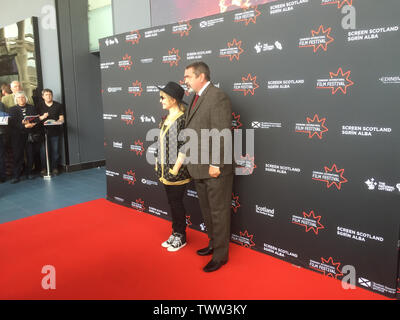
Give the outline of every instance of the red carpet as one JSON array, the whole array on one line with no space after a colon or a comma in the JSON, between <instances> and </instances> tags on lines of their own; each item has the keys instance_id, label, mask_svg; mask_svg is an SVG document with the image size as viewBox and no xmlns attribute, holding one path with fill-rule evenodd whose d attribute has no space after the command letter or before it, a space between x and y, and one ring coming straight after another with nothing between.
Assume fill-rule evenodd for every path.
<instances>
[{"instance_id":1,"label":"red carpet","mask_svg":"<svg viewBox=\"0 0 400 320\"><path fill-rule=\"evenodd\" d=\"M230 262L216 272L208 274L201 271L210 258L197 256L195 251L207 244L206 234L190 229L188 231L188 246L175 253L167 252L160 244L169 237L171 225L168 221L99 199L97 200L7 223L0 225L0 299L110 299L183 300L224 299L235 300L304 299L386 299L385 297L359 288L352 290L342 290L341 282L311 271L295 267L288 263L261 253L231 243ZM42 289L42 268L46 265L54 266L56 271L56 290L46 290Z\"/></svg>"}]
</instances>

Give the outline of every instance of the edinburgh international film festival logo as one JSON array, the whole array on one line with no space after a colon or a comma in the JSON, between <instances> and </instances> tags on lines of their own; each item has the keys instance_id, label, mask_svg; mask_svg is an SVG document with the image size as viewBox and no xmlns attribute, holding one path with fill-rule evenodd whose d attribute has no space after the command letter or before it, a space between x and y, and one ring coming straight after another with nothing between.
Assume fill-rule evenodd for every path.
<instances>
[{"instance_id":1,"label":"edinburgh international film festival logo","mask_svg":"<svg viewBox=\"0 0 400 320\"><path fill-rule=\"evenodd\" d=\"M144 201L140 198L138 200L137 198L135 202L132 201L131 203L131 207L138 211L143 212L146 210Z\"/></svg>"},{"instance_id":2,"label":"edinburgh international film festival logo","mask_svg":"<svg viewBox=\"0 0 400 320\"><path fill-rule=\"evenodd\" d=\"M243 126L243 125L240 120L240 114L237 114L236 116L235 112L232 112L232 128L233 130L237 130L241 127Z\"/></svg>"},{"instance_id":3,"label":"edinburgh international film festival logo","mask_svg":"<svg viewBox=\"0 0 400 320\"><path fill-rule=\"evenodd\" d=\"M228 58L231 62L235 59L239 62L240 56L244 51L241 47L243 41L237 40L235 37L232 41L227 43L227 48L220 49L220 57L223 58Z\"/></svg>"},{"instance_id":4,"label":"edinburgh international film festival logo","mask_svg":"<svg viewBox=\"0 0 400 320\"><path fill-rule=\"evenodd\" d=\"M127 124L125 125L133 125L135 119L133 111L130 108L124 112L125 113L121 115L121 120Z\"/></svg>"},{"instance_id":5,"label":"edinburgh international film festival logo","mask_svg":"<svg viewBox=\"0 0 400 320\"><path fill-rule=\"evenodd\" d=\"M231 238L232 241L237 243L243 246L243 247L250 248L254 246L255 246L255 244L253 240L254 235L251 234L250 235L246 229L244 232L239 231L239 235L232 233Z\"/></svg>"},{"instance_id":6,"label":"edinburgh international film festival logo","mask_svg":"<svg viewBox=\"0 0 400 320\"><path fill-rule=\"evenodd\" d=\"M307 117L306 119L307 123L296 123L295 130L295 132L300 133L304 133L308 134L308 138L311 139L314 137L321 139L323 138L323 134L328 131L328 128L325 126L326 118L321 118L321 120L317 114L315 114L313 118Z\"/></svg>"},{"instance_id":7,"label":"edinburgh international film festival logo","mask_svg":"<svg viewBox=\"0 0 400 320\"><path fill-rule=\"evenodd\" d=\"M127 36L126 34L125 40L127 43L131 43L132 45L139 44L141 37L139 30L134 30L136 31L131 31Z\"/></svg>"},{"instance_id":8,"label":"edinburgh international film festival logo","mask_svg":"<svg viewBox=\"0 0 400 320\"><path fill-rule=\"evenodd\" d=\"M338 9L340 9L344 6L347 5L352 6L353 2L353 0L321 0L321 5L337 5Z\"/></svg>"},{"instance_id":9,"label":"edinburgh international film festival logo","mask_svg":"<svg viewBox=\"0 0 400 320\"><path fill-rule=\"evenodd\" d=\"M324 172L314 171L312 173L312 179L318 181L325 182L328 189L329 188L333 186L334 186L339 190L341 190L342 184L346 183L349 181L343 176L344 174L344 169L338 169L336 164L333 164L331 168L330 168L326 166L324 168Z\"/></svg>"},{"instance_id":10,"label":"edinburgh international film festival logo","mask_svg":"<svg viewBox=\"0 0 400 320\"><path fill-rule=\"evenodd\" d=\"M253 75L249 74L246 76L242 77L242 82L238 82L234 83L234 86L233 91L242 92L244 96L247 96L247 94L255 95L255 90L260 87L259 86L257 82L257 77L256 75L252 76Z\"/></svg>"},{"instance_id":11,"label":"edinburgh international film festival logo","mask_svg":"<svg viewBox=\"0 0 400 320\"><path fill-rule=\"evenodd\" d=\"M170 67L175 66L173 65L178 66L179 62L181 59L181 57L179 55L179 49L172 48L171 50L168 50L168 55L162 57L162 63L169 63Z\"/></svg>"},{"instance_id":12,"label":"edinburgh international film festival logo","mask_svg":"<svg viewBox=\"0 0 400 320\"><path fill-rule=\"evenodd\" d=\"M137 80L135 82L134 81L130 87L128 87L128 92L129 94L133 94L136 98L136 96L141 96L142 92L143 92L142 83Z\"/></svg>"},{"instance_id":13,"label":"edinburgh international film festival logo","mask_svg":"<svg viewBox=\"0 0 400 320\"><path fill-rule=\"evenodd\" d=\"M136 140L133 145L130 145L130 151L135 152L137 156L142 156L144 152L145 151L143 142L139 140Z\"/></svg>"},{"instance_id":14,"label":"edinburgh international film festival logo","mask_svg":"<svg viewBox=\"0 0 400 320\"><path fill-rule=\"evenodd\" d=\"M181 37L185 36L189 36L190 30L191 32L192 27L189 21L185 21L187 22L178 22L178 25L176 25L172 26L172 34L179 34L180 36Z\"/></svg>"},{"instance_id":15,"label":"edinburgh international film festival logo","mask_svg":"<svg viewBox=\"0 0 400 320\"><path fill-rule=\"evenodd\" d=\"M354 82L350 79L351 73L351 71L349 70L345 72L343 70L340 66L338 70L335 74L335 72L331 72L329 73L330 77L329 79L318 79L317 82L317 89L330 89L332 94L333 95L334 95L338 92L342 92L343 94L347 94L347 89L353 85L354 85Z\"/></svg>"},{"instance_id":16,"label":"edinburgh international film festival logo","mask_svg":"<svg viewBox=\"0 0 400 320\"><path fill-rule=\"evenodd\" d=\"M236 166L237 173L235 174L240 175L251 175L253 172L255 168L257 168L256 164L255 163L255 157L248 154L244 155L246 156L240 156L240 159L236 159L236 163L237 167Z\"/></svg>"},{"instance_id":17,"label":"edinburgh international film festival logo","mask_svg":"<svg viewBox=\"0 0 400 320\"><path fill-rule=\"evenodd\" d=\"M335 262L331 256L327 259L326 259L322 257L320 262L312 260L309 261L309 266L310 268L322 273L327 276L331 277L335 279L339 279L344 276L343 275L342 271L341 273L340 267L341 263L339 262Z\"/></svg>"},{"instance_id":18,"label":"edinburgh international film festival logo","mask_svg":"<svg viewBox=\"0 0 400 320\"><path fill-rule=\"evenodd\" d=\"M292 215L292 223L295 224L305 227L305 231L307 232L312 231L318 236L319 230L326 228L321 224L320 219L321 221L321 216L316 215L312 209L309 214L303 211L303 216Z\"/></svg>"},{"instance_id":19,"label":"edinburgh international film festival logo","mask_svg":"<svg viewBox=\"0 0 400 320\"><path fill-rule=\"evenodd\" d=\"M331 28L329 27L324 27L323 25L319 25L321 26L316 30L311 30L311 37L303 38L302 37L299 41L299 47L301 48L305 48L309 47L313 48L313 52L315 53L320 49L326 52L328 48L328 45L335 41L334 40L334 39L331 35Z\"/></svg>"},{"instance_id":20,"label":"edinburgh international film festival logo","mask_svg":"<svg viewBox=\"0 0 400 320\"><path fill-rule=\"evenodd\" d=\"M127 54L125 54L122 59L122 60L118 62L118 67L119 65L120 70L127 71L127 70L131 70L132 62L132 57Z\"/></svg>"},{"instance_id":21,"label":"edinburgh international film festival logo","mask_svg":"<svg viewBox=\"0 0 400 320\"><path fill-rule=\"evenodd\" d=\"M239 12L234 15L234 22L242 22L247 26L251 23L256 24L256 20L261 14L262 13L258 10L258 6L256 5L257 6L252 6L249 8L244 7L243 10L243 12Z\"/></svg>"},{"instance_id":22,"label":"edinburgh international film festival logo","mask_svg":"<svg viewBox=\"0 0 400 320\"><path fill-rule=\"evenodd\" d=\"M237 213L237 211L241 206L239 200L239 196L234 194L233 192L232 195L232 204L231 206L234 213Z\"/></svg>"},{"instance_id":23,"label":"edinburgh international film festival logo","mask_svg":"<svg viewBox=\"0 0 400 320\"><path fill-rule=\"evenodd\" d=\"M123 180L129 184L130 185L135 185L136 179L136 173L132 169L123 174Z\"/></svg>"}]
</instances>

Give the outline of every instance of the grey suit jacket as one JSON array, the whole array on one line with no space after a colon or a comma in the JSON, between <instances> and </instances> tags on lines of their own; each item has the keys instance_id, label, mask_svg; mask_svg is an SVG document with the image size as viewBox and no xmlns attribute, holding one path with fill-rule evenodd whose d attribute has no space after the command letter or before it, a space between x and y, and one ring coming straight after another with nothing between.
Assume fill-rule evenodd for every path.
<instances>
[{"instance_id":1,"label":"grey suit jacket","mask_svg":"<svg viewBox=\"0 0 400 320\"><path fill-rule=\"evenodd\" d=\"M198 140L197 146L198 160L198 164L188 163L187 167L190 174L194 179L202 179L211 178L209 174L209 164L220 167L221 175L233 174L232 157L232 111L230 99L224 92L210 83L198 99L192 110L193 99L186 112L186 128L194 130L197 134ZM220 134L223 129L226 129L224 133L230 135L230 137L225 145L225 139L220 139ZM203 134L201 129L214 129L218 130L209 136ZM225 154L228 156L225 162ZM206 162L202 161L202 156ZM216 141L219 141L219 147ZM219 160L217 154L217 153L219 153ZM191 150L190 153L195 150Z\"/></svg>"}]
</instances>

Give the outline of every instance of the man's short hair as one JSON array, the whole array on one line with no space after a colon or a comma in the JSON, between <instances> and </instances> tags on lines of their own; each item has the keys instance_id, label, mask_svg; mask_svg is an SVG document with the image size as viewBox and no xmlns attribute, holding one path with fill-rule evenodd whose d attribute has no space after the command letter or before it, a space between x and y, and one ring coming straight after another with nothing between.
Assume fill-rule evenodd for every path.
<instances>
[{"instance_id":1,"label":"man's short hair","mask_svg":"<svg viewBox=\"0 0 400 320\"><path fill-rule=\"evenodd\" d=\"M21 85L20 81L15 80L11 82L10 86L11 88L16 87L14 86L18 83L21 87Z\"/></svg>"},{"instance_id":2,"label":"man's short hair","mask_svg":"<svg viewBox=\"0 0 400 320\"><path fill-rule=\"evenodd\" d=\"M207 64L201 61L197 62L192 63L186 67L186 69L193 68L193 71L197 78L200 74L204 74L207 81L210 81L210 70Z\"/></svg>"},{"instance_id":3,"label":"man's short hair","mask_svg":"<svg viewBox=\"0 0 400 320\"><path fill-rule=\"evenodd\" d=\"M42 90L42 95L43 95L47 92L51 93L52 96L53 94L53 93L51 89L46 88Z\"/></svg>"}]
</instances>

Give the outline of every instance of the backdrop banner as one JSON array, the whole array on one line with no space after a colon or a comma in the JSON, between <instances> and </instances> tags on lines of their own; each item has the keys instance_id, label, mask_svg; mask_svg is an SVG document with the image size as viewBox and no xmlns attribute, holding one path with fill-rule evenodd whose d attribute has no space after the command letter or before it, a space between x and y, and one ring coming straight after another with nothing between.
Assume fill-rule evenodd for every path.
<instances>
[{"instance_id":1,"label":"backdrop banner","mask_svg":"<svg viewBox=\"0 0 400 320\"><path fill-rule=\"evenodd\" d=\"M400 96L400 33L399 28L400 4L398 0L293 0L274 2L198 19L129 32L100 40L107 176L107 196L109 200L166 219L171 220L164 186L157 180L154 168L146 159L155 153L154 139L145 140L149 130L156 128L166 112L161 109L158 86L163 86L169 81L179 82L186 90L183 80L185 66L200 59L210 65L212 82L231 97L233 109L233 133L242 133L243 145L232 195L231 241L297 265L392 298L399 294L398 284L400 172L400 110L399 106ZM187 189L184 201L187 209L187 225L197 230L205 231L195 188L192 182ZM254 132L254 153L245 141L250 135ZM189 103L192 97L188 93L184 99Z\"/></svg>"}]
</instances>

